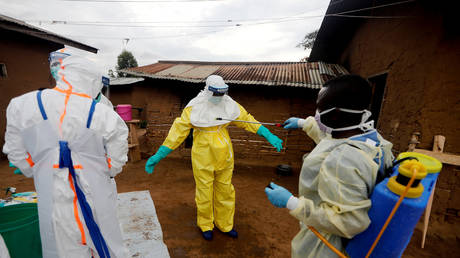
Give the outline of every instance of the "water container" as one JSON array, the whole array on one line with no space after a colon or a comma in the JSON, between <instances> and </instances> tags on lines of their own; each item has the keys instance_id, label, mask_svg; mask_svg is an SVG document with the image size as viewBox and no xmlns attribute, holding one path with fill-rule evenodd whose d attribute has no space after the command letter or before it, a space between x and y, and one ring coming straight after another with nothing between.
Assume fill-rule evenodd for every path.
<instances>
[{"instance_id":1,"label":"water container","mask_svg":"<svg viewBox=\"0 0 460 258\"><path fill-rule=\"evenodd\" d=\"M427 172L425 167L415 160L408 160L395 167L392 178L387 178L376 186L370 198L372 205L368 213L372 224L363 232L351 239L346 248L348 255L353 258L358 258L365 257L378 235L381 229L406 186L412 173L411 166L419 166L419 172L414 183L392 219L370 257L401 257L401 256L410 240L414 229L424 211L432 190L433 182L433 178L426 178Z\"/></svg>"},{"instance_id":2,"label":"water container","mask_svg":"<svg viewBox=\"0 0 460 258\"><path fill-rule=\"evenodd\" d=\"M120 104L122 105L117 105L116 110L117 112L124 121L128 121L132 120L132 106L129 104Z\"/></svg>"}]
</instances>

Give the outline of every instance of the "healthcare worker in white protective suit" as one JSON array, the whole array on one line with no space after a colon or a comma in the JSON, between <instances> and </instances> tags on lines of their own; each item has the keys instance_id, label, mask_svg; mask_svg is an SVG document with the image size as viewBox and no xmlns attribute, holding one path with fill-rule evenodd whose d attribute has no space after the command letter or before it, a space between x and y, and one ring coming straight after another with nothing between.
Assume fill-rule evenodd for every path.
<instances>
[{"instance_id":1,"label":"healthcare worker in white protective suit","mask_svg":"<svg viewBox=\"0 0 460 258\"><path fill-rule=\"evenodd\" d=\"M50 53L49 60L50 70L52 75L55 80L56 81L60 80L59 79L58 71L60 70L60 61L64 60L65 58L70 56L73 54L71 50L67 48L64 48ZM114 108L112 103L111 102L102 92L97 93L99 94L95 97L96 102L104 104L108 106L112 109ZM109 83L110 79L108 77L102 76L101 78L103 87L109 87Z\"/></svg>"},{"instance_id":2,"label":"healthcare worker in white protective suit","mask_svg":"<svg viewBox=\"0 0 460 258\"><path fill-rule=\"evenodd\" d=\"M7 127L3 152L8 155L8 160L28 177L33 177L36 190L38 194L38 208L43 257L127 257L128 253L124 245L116 213L116 187L113 179L122 169L127 160L128 145L127 141L128 131L126 124L113 110L104 105L98 104L93 100L102 88L101 76L93 62L75 55L62 57L59 68L51 71L57 78L56 88L30 92L12 99L7 109Z\"/></svg>"},{"instance_id":3,"label":"healthcare worker in white protective suit","mask_svg":"<svg viewBox=\"0 0 460 258\"><path fill-rule=\"evenodd\" d=\"M381 179L384 174L385 169L391 166L393 158L391 151L392 144L384 139L373 127L373 121L368 121L371 114L367 109L370 103L371 95L371 87L366 80L356 75L345 75L326 82L318 95L316 116L307 119L291 118L284 123L284 128L289 129L301 128L318 144L304 159L299 181L299 198L295 197L286 189L273 183L265 189L269 201L277 207L290 209L290 214L300 221L300 231L292 241L292 257L337 257L306 225L312 226L317 230L334 246L340 251L344 252L346 241L364 230L371 224L367 213L372 203L369 198L377 181Z\"/></svg>"},{"instance_id":4,"label":"healthcare worker in white protective suit","mask_svg":"<svg viewBox=\"0 0 460 258\"><path fill-rule=\"evenodd\" d=\"M195 199L197 207L197 223L202 232L203 238L210 241L213 237L213 231L214 225L221 231L234 238L238 236L234 226L235 198L235 191L231 182L234 165L233 147L226 127L232 124L262 136L280 152L283 141L273 134L265 127L261 125L240 105L227 95L228 87L221 76L212 75L207 78L205 89L199 93L197 97L191 100L183 111L180 118L176 118L165 140L158 150L156 154L149 158L146 164L146 172L152 173L155 165L183 142L193 127L192 167L196 185ZM230 121L236 119L250 122L249 123ZM221 118L229 120L219 120L215 118Z\"/></svg>"}]
</instances>

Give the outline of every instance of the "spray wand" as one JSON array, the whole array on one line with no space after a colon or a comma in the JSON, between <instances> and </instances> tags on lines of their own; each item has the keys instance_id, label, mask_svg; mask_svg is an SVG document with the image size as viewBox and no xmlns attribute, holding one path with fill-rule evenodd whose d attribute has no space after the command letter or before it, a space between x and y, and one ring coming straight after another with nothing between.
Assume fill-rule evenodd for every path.
<instances>
[{"instance_id":1,"label":"spray wand","mask_svg":"<svg viewBox=\"0 0 460 258\"><path fill-rule=\"evenodd\" d=\"M222 118L219 117L215 119L217 120L221 120L235 122L239 122L255 124L268 125L279 127L281 127L283 126L279 123L270 123L260 122L256 122L240 120L235 120Z\"/></svg>"}]
</instances>

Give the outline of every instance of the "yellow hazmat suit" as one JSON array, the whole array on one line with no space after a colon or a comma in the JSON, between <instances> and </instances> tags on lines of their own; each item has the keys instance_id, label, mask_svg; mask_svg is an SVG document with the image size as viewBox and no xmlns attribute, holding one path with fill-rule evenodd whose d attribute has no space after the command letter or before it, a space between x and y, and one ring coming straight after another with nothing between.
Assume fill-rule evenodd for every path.
<instances>
[{"instance_id":1,"label":"yellow hazmat suit","mask_svg":"<svg viewBox=\"0 0 460 258\"><path fill-rule=\"evenodd\" d=\"M250 132L255 133L259 130L260 124L254 124L237 122L233 122L211 127L197 127L192 125L190 121L191 112L193 107L189 106L183 110L181 117L176 118L163 145L173 150L177 148L185 139L188 135L191 128L194 128L193 138L192 157L192 162L193 172L196 184L196 190L195 199L197 207L197 224L203 232L214 229L214 223L223 232L227 232L233 229L233 220L235 209L235 191L231 182L234 165L234 161L232 144L227 129L228 125L233 124ZM239 103L240 115L235 119L246 121L257 122Z\"/></svg>"}]
</instances>

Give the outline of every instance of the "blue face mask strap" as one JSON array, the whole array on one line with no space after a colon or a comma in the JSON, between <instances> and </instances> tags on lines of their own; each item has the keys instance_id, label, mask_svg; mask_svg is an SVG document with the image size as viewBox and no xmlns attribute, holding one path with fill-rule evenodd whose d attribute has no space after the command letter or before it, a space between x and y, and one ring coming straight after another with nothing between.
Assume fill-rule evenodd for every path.
<instances>
[{"instance_id":1,"label":"blue face mask strap","mask_svg":"<svg viewBox=\"0 0 460 258\"><path fill-rule=\"evenodd\" d=\"M44 108L41 97L42 91L43 90L39 90L37 93L37 99L39 108L42 116L44 120L47 120L47 116L45 111Z\"/></svg>"}]
</instances>

